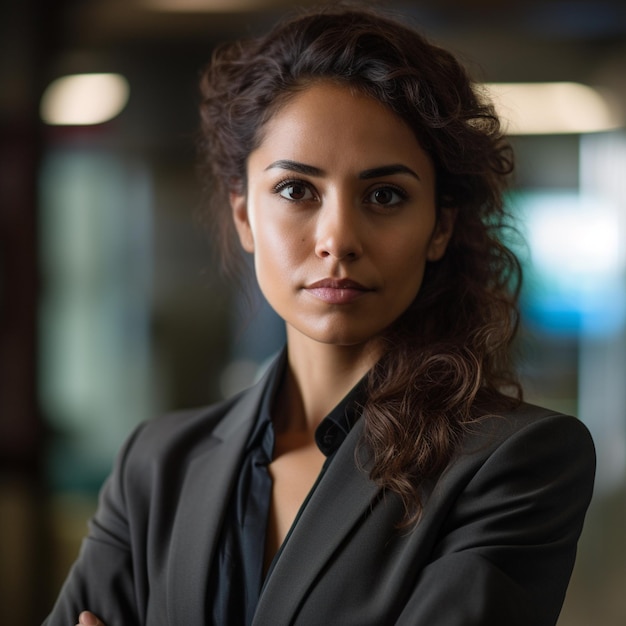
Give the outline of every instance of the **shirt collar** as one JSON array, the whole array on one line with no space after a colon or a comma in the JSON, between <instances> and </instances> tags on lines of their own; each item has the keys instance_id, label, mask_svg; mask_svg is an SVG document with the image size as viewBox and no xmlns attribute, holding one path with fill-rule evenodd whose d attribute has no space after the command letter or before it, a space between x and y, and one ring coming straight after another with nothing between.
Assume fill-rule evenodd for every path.
<instances>
[{"instance_id":1,"label":"shirt collar","mask_svg":"<svg viewBox=\"0 0 626 626\"><path fill-rule=\"evenodd\" d=\"M327 457L332 456L343 442L356 422L360 418L365 397L366 377L363 377L331 411L322 421L317 428L315 434L316 443L321 452ZM262 398L258 418L249 439L247 449L263 447L270 460L273 455L273 428L268 428L271 424L271 409L274 398L285 371L287 363L287 352L284 348L280 355L271 366L272 370L270 371Z\"/></svg>"},{"instance_id":2,"label":"shirt collar","mask_svg":"<svg viewBox=\"0 0 626 626\"><path fill-rule=\"evenodd\" d=\"M346 438L353 426L361 416L365 392L365 378L363 378L339 403L322 421L316 429L315 438L318 448L327 458L334 454Z\"/></svg>"},{"instance_id":3,"label":"shirt collar","mask_svg":"<svg viewBox=\"0 0 626 626\"><path fill-rule=\"evenodd\" d=\"M271 409L275 395L285 372L287 360L287 352L284 348L279 355L270 366L270 369L262 397L257 419L248 441L247 450L259 447L263 448L268 457L268 463L272 459L273 453L274 439L271 418Z\"/></svg>"}]
</instances>

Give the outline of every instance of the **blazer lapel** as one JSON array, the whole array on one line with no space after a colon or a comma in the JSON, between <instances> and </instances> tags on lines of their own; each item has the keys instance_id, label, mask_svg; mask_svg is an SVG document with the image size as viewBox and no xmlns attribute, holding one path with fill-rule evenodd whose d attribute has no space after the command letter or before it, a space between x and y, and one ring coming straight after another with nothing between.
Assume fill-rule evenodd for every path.
<instances>
[{"instance_id":1,"label":"blazer lapel","mask_svg":"<svg viewBox=\"0 0 626 626\"><path fill-rule=\"evenodd\" d=\"M253 622L253 626L260 626L291 623L301 603L320 572L350 531L359 521L378 495L380 488L368 478L367 469L359 469L355 463L355 449L362 432L363 422L359 419L352 429L317 486L285 545L264 588Z\"/></svg>"},{"instance_id":2,"label":"blazer lapel","mask_svg":"<svg viewBox=\"0 0 626 626\"><path fill-rule=\"evenodd\" d=\"M201 451L190 462L181 489L180 502L172 531L171 554L171 565L168 572L168 624L202 624L206 621L204 600L208 582L209 567L218 539L220 526L245 445L257 414L267 379L267 373L256 385L246 392L241 397L224 416Z\"/></svg>"}]
</instances>

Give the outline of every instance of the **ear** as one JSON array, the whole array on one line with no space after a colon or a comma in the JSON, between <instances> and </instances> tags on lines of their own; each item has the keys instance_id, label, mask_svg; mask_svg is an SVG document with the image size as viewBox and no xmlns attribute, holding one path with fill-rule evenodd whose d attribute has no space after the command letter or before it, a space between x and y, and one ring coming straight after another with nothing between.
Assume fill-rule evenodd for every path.
<instances>
[{"instance_id":1,"label":"ear","mask_svg":"<svg viewBox=\"0 0 626 626\"><path fill-rule=\"evenodd\" d=\"M440 208L435 227L429 243L427 254L428 261L439 261L444 255L453 232L457 213L457 209L446 207Z\"/></svg>"},{"instance_id":2,"label":"ear","mask_svg":"<svg viewBox=\"0 0 626 626\"><path fill-rule=\"evenodd\" d=\"M229 197L234 223L242 246L245 251L250 253L254 253L254 239L248 215L247 204L247 199L245 194L231 192Z\"/></svg>"}]
</instances>

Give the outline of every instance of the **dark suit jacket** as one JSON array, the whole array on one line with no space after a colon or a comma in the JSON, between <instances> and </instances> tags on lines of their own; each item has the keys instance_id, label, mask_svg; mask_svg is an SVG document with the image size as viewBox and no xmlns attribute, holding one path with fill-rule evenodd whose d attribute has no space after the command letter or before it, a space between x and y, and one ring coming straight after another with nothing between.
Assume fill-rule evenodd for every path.
<instances>
[{"instance_id":1,"label":"dark suit jacket","mask_svg":"<svg viewBox=\"0 0 626 626\"><path fill-rule=\"evenodd\" d=\"M483 420L465 440L461 451L437 480L424 487L426 502L423 518L411 532L395 529L403 510L396 495L382 492L355 463L355 451L363 426L359 421L344 442L302 514L263 590L253 626L417 625L422 626L542 626L556 623L575 557L576 544L591 495L595 460L593 445L586 428L574 418L524 404L515 411ZM205 601L208 571L225 506L262 393L264 381L230 401L203 410L170 415L144 424L127 441L101 494L99 507L77 560L46 625L73 626L80 610L91 609L110 626L194 626L207 623Z\"/></svg>"}]
</instances>

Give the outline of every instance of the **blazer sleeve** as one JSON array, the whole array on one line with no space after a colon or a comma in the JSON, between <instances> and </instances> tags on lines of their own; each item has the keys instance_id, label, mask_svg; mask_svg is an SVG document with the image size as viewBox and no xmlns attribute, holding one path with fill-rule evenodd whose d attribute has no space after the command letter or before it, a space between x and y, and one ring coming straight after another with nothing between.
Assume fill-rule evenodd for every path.
<instances>
[{"instance_id":1,"label":"blazer sleeve","mask_svg":"<svg viewBox=\"0 0 626 626\"><path fill-rule=\"evenodd\" d=\"M432 558L421 572L397 623L401 625L465 626L553 626L557 621L574 563L577 543L592 492L595 469L595 454L591 437L582 423L572 417L554 416L530 424L509 437L490 454L467 482L443 527Z\"/></svg>"},{"instance_id":2,"label":"blazer sleeve","mask_svg":"<svg viewBox=\"0 0 626 626\"><path fill-rule=\"evenodd\" d=\"M97 512L89 524L89 533L83 541L79 555L64 584L51 613L43 624L47 626L72 626L76 623L80 612L87 609L98 615L108 626L137 625L142 624L143 620L139 613L141 586L137 578L134 565L137 555L132 554L125 479L126 467L135 442L142 427L139 427L126 443L118 455L112 472L101 490Z\"/></svg>"}]
</instances>

